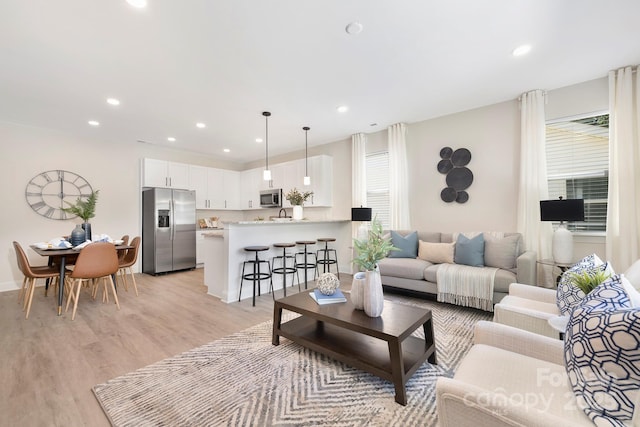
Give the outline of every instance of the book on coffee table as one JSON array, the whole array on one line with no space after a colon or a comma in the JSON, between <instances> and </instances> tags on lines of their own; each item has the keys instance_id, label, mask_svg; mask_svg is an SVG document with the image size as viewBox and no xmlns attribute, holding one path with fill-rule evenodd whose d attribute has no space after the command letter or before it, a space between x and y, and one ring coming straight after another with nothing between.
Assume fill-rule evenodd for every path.
<instances>
[{"instance_id":1,"label":"book on coffee table","mask_svg":"<svg viewBox=\"0 0 640 427\"><path fill-rule=\"evenodd\" d=\"M321 293L318 289L314 289L313 292L309 293L310 297L314 299L317 303L321 305L337 303L342 303L347 301L343 293L338 289L336 289L333 295L326 295Z\"/></svg>"}]
</instances>

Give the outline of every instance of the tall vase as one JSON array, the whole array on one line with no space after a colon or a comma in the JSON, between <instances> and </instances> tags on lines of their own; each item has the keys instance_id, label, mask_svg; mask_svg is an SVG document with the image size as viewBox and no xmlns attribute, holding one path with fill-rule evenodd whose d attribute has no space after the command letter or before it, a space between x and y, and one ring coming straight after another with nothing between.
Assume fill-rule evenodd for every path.
<instances>
[{"instance_id":1,"label":"tall vase","mask_svg":"<svg viewBox=\"0 0 640 427\"><path fill-rule=\"evenodd\" d=\"M384 299L380 273L378 268L376 265L376 269L372 271L366 271L365 282L364 286L363 299L364 310L367 315L371 317L379 317L383 311L384 305Z\"/></svg>"},{"instance_id":2,"label":"tall vase","mask_svg":"<svg viewBox=\"0 0 640 427\"><path fill-rule=\"evenodd\" d=\"M84 222L82 225L83 230L84 228L85 234L85 240L92 240L91 224L87 222Z\"/></svg>"},{"instance_id":3,"label":"tall vase","mask_svg":"<svg viewBox=\"0 0 640 427\"><path fill-rule=\"evenodd\" d=\"M303 209L302 205L294 205L293 208L293 212L292 216L294 220L302 220L303 218Z\"/></svg>"},{"instance_id":4,"label":"tall vase","mask_svg":"<svg viewBox=\"0 0 640 427\"><path fill-rule=\"evenodd\" d=\"M350 294L351 300L357 310L364 310L364 288L366 280L366 272L359 272L354 275L352 283L351 292Z\"/></svg>"},{"instance_id":5,"label":"tall vase","mask_svg":"<svg viewBox=\"0 0 640 427\"><path fill-rule=\"evenodd\" d=\"M86 234L84 230L82 228L80 224L77 224L75 228L71 232L69 240L72 246L74 247L79 245L85 242Z\"/></svg>"}]
</instances>

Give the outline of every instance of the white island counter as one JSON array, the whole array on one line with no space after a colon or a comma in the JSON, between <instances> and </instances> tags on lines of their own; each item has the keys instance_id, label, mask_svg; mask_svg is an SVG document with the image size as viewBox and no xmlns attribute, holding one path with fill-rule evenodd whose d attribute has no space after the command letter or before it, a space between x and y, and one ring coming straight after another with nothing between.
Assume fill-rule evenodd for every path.
<instances>
[{"instance_id":1,"label":"white island counter","mask_svg":"<svg viewBox=\"0 0 640 427\"><path fill-rule=\"evenodd\" d=\"M224 229L205 233L204 251L204 278L209 294L218 297L224 302L237 302L243 261L251 258L255 255L242 249L248 246L270 246L270 251L260 252L260 259L270 259L277 254L272 245L276 243L293 243L300 240L316 240L323 237L333 237L337 239L329 245L337 250L340 272L350 274L352 270L351 261L352 246L351 233L351 220L303 220L286 222L264 221L244 221L225 223ZM283 296L282 275L274 275L273 283L277 299ZM252 298L252 282L244 281L241 299ZM260 293L265 294L269 292L269 280L263 280ZM318 244L307 247L311 251L316 251L322 247ZM304 290L303 272L300 271L301 286ZM308 270L309 280L313 280L313 270ZM291 275L287 279L288 290L291 285ZM290 252L296 251L300 248L290 248ZM282 253L280 248L277 255ZM331 271L335 272L333 265ZM295 287L297 293L297 281Z\"/></svg>"}]
</instances>

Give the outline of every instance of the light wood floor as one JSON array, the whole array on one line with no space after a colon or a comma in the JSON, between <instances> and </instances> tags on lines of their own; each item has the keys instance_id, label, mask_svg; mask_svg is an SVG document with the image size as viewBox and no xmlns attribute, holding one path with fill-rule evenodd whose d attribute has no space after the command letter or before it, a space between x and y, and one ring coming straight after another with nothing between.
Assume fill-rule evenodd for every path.
<instances>
[{"instance_id":1,"label":"light wood floor","mask_svg":"<svg viewBox=\"0 0 640 427\"><path fill-rule=\"evenodd\" d=\"M203 281L203 269L174 273L155 277L144 274L136 274L140 296L136 297L131 286L127 292L119 285L120 312L113 303L103 304L99 295L95 302L87 291L81 294L75 321L71 321L71 310L57 317L57 296L52 290L45 298L43 286L36 289L29 319L25 320L21 305L17 303L18 291L0 293L0 426L109 426L108 422L91 390L94 385L249 327L272 318L273 303L271 294L263 294L252 308L250 299L238 303L226 304L207 294ZM340 285L345 291L350 288L351 276ZM288 291L297 293L297 286ZM276 297L282 297L281 290L276 293Z\"/></svg>"}]
</instances>

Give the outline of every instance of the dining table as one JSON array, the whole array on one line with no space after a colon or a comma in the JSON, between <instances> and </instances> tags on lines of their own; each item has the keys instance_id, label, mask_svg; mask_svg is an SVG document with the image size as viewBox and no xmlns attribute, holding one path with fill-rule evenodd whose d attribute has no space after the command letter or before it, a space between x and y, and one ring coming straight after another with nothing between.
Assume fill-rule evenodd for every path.
<instances>
[{"instance_id":1,"label":"dining table","mask_svg":"<svg viewBox=\"0 0 640 427\"><path fill-rule=\"evenodd\" d=\"M58 296L58 315L60 316L62 312L62 308L64 297L64 283L66 270L67 260L78 256L82 249L53 247L45 248L38 247L37 245L30 245L30 248L43 257L48 257L48 265L59 264L60 278ZM116 251L123 251L125 250L134 249L134 247L130 245L121 244L115 246ZM116 283L115 278L113 278L115 287Z\"/></svg>"}]
</instances>

